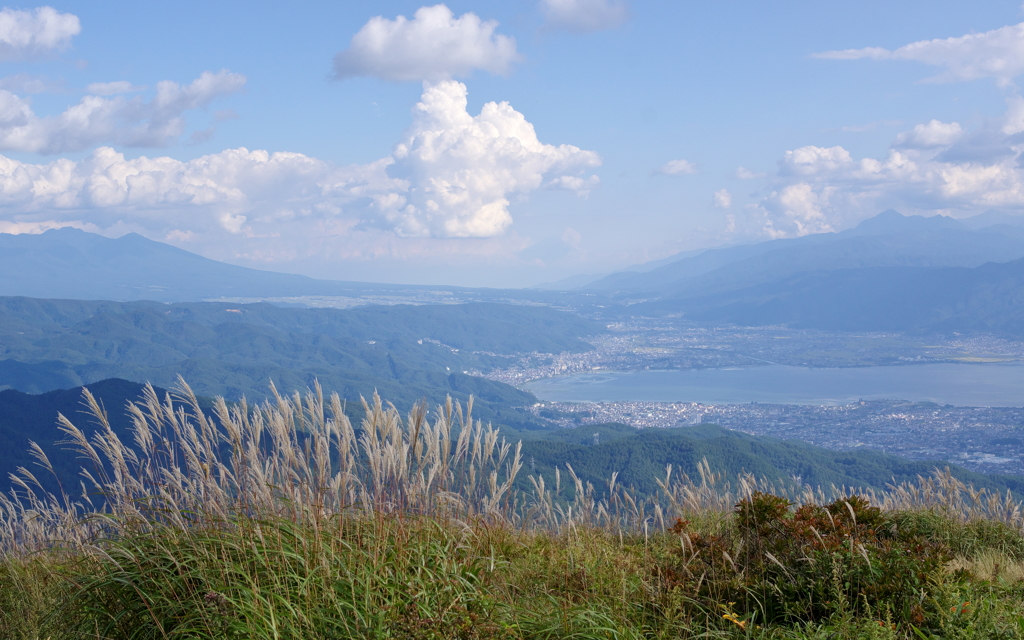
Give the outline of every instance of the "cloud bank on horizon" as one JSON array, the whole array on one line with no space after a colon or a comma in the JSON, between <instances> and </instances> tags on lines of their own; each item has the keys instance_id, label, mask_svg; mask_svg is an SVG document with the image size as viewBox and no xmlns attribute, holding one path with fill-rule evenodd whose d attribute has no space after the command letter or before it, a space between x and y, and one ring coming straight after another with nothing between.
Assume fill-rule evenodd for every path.
<instances>
[{"instance_id":1,"label":"cloud bank on horizon","mask_svg":"<svg viewBox=\"0 0 1024 640\"><path fill-rule=\"evenodd\" d=\"M82 211L90 211L89 224L98 229L126 220L173 239L187 239L191 234L221 230L249 236L273 234L277 224L313 224L328 218L351 218L355 213L363 226L383 226L402 236L439 237L488 237L502 234L511 225L508 196L542 188L565 189L584 195L599 182L588 170L601 164L598 154L568 145L555 146L541 143L529 122L506 103L486 103L478 116L468 114L465 84L445 81L426 85L411 126L392 155L367 165L340 167L302 154L234 149L184 162L165 157L127 159L111 147L102 147L80 162L62 159L45 164L21 163L0 155L0 204L34 229L62 219L83 226ZM181 207L202 211L205 216L177 211ZM39 221L39 213L55 220Z\"/></svg>"},{"instance_id":2,"label":"cloud bank on horizon","mask_svg":"<svg viewBox=\"0 0 1024 640\"><path fill-rule=\"evenodd\" d=\"M832 231L849 226L874 213L890 208L949 213L961 210L974 211L991 208L1024 208L1024 174L1017 163L1024 146L1020 135L1024 130L1024 98L1013 96L1007 99L1007 112L1002 118L974 131L964 131L960 124L932 120L897 135L885 158L855 158L841 145L827 148L810 145L786 152L780 160L778 173L770 182L772 186L770 193L748 211L751 219L768 237L780 238Z\"/></svg>"}]
</instances>

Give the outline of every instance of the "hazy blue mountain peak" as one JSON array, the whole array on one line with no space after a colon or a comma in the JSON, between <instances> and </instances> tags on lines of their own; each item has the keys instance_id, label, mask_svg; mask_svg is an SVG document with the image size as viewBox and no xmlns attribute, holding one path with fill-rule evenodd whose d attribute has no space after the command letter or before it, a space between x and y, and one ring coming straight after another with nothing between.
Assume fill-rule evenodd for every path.
<instances>
[{"instance_id":1,"label":"hazy blue mountain peak","mask_svg":"<svg viewBox=\"0 0 1024 640\"><path fill-rule=\"evenodd\" d=\"M925 217L918 215L906 216L893 209L889 209L863 221L854 228L843 233L847 235L873 235L914 233L945 229L957 229L966 230L970 228L962 222L951 217L939 215Z\"/></svg>"}]
</instances>

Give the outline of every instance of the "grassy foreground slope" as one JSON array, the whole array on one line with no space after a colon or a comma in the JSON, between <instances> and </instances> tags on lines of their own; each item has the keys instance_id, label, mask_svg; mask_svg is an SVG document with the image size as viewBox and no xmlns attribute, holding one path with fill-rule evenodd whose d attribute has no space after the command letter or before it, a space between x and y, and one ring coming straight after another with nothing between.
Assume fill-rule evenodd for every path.
<instances>
[{"instance_id":1,"label":"grassy foreground slope","mask_svg":"<svg viewBox=\"0 0 1024 640\"><path fill-rule=\"evenodd\" d=\"M424 406L404 418L374 401L358 433L344 415L339 398L313 395L241 411L217 400L208 411L188 392L177 408L148 393L137 409L139 451L133 454L104 427L92 442L70 422L63 430L93 469L92 489L105 496L102 518L88 504L30 494L19 501L0 497L0 638L263 638L288 639L393 638L538 639L783 638L1020 638L1024 632L1024 519L1018 502L969 487L946 473L879 492L824 499L810 487L786 489L748 475L730 483L708 470L697 483L680 477L664 482L657 496L642 497L618 486L602 498L565 469L575 495L562 499L534 477L530 493L514 490L523 462L520 452L451 404L428 417Z\"/></svg>"}]
</instances>

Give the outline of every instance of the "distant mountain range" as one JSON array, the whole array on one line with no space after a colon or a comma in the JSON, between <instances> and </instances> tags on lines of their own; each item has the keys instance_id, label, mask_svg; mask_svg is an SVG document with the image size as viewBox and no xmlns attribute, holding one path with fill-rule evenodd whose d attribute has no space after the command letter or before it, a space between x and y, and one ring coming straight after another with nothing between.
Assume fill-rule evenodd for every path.
<instances>
[{"instance_id":1,"label":"distant mountain range","mask_svg":"<svg viewBox=\"0 0 1024 640\"><path fill-rule=\"evenodd\" d=\"M675 297L715 294L780 280L799 273L871 267L974 267L989 262L1006 262L1024 257L1024 227L1000 224L974 229L957 219L941 216L905 216L890 210L864 221L856 227L840 233L818 234L710 250L669 263L644 273L625 272L614 274L586 285L581 289L609 294L650 294Z\"/></svg>"},{"instance_id":2,"label":"distant mountain range","mask_svg":"<svg viewBox=\"0 0 1024 640\"><path fill-rule=\"evenodd\" d=\"M263 271L223 263L130 233L116 240L66 226L41 233L0 234L0 270L5 276L0 282L0 295L102 300L154 300L172 302L232 296L295 296L351 288L351 284L319 282L301 275Z\"/></svg>"},{"instance_id":3,"label":"distant mountain range","mask_svg":"<svg viewBox=\"0 0 1024 640\"><path fill-rule=\"evenodd\" d=\"M990 332L1024 337L1024 306L1019 262L1024 258L1024 217L993 211L963 220L940 216L904 216L890 209L846 231L721 248L685 254L610 275L567 291L587 278L531 289L514 290L442 288L445 301L525 302L565 307L598 317L675 315L699 323L751 325L785 324L803 328L926 332ZM132 234L114 240L67 228L36 235L0 235L0 294L83 299L181 301L227 298L292 298L302 296L343 296L373 301L375 296L411 300L439 288L317 280L301 276L262 271L225 264ZM18 373L27 377L56 374L37 361L32 370Z\"/></svg>"},{"instance_id":4,"label":"distant mountain range","mask_svg":"<svg viewBox=\"0 0 1024 640\"><path fill-rule=\"evenodd\" d=\"M195 301L226 297L254 298L303 296L307 295L336 296L356 295L369 290L416 290L424 287L324 280L295 275L247 268L216 261L133 233L114 239L72 228L60 228L37 234L0 234L0 295L103 300L151 300L163 302Z\"/></svg>"},{"instance_id":5,"label":"distant mountain range","mask_svg":"<svg viewBox=\"0 0 1024 640\"><path fill-rule=\"evenodd\" d=\"M317 306L295 298L311 297L328 299L320 302L326 306L338 306L340 297L344 306L390 303L454 303L481 302L542 304L564 306L565 297L562 292L537 289L514 290L458 287L449 285L412 285L315 279L305 276L247 268L216 261L133 233L114 239L72 228L61 228L38 234L0 234L0 296L20 296L49 299L179 302L232 299L249 302L272 299L277 306Z\"/></svg>"},{"instance_id":6,"label":"distant mountain range","mask_svg":"<svg viewBox=\"0 0 1024 640\"><path fill-rule=\"evenodd\" d=\"M688 318L701 322L755 326L783 324L793 327L843 331L884 331L939 334L962 333L986 333L1024 338L1024 258L1007 263L988 263L975 268L952 267L872 267L802 273L767 284L706 296L664 298L640 304L632 308L633 313L663 314L685 309Z\"/></svg>"},{"instance_id":7,"label":"distant mountain range","mask_svg":"<svg viewBox=\"0 0 1024 640\"><path fill-rule=\"evenodd\" d=\"M889 331L922 333L983 332L1024 338L1024 218L992 211L963 221L943 216L904 216L890 209L846 231L709 250L665 264L648 272L621 272L590 283L577 291L598 294L619 302L618 312L627 316L679 316L698 323L758 326L783 324L798 328L856 331Z\"/></svg>"}]
</instances>

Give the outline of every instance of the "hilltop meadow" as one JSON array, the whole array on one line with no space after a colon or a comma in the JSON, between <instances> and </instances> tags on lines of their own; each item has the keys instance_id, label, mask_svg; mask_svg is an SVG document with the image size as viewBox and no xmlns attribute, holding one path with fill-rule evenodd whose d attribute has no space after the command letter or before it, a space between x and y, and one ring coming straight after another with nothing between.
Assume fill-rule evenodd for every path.
<instances>
[{"instance_id":1,"label":"hilltop meadow","mask_svg":"<svg viewBox=\"0 0 1024 640\"><path fill-rule=\"evenodd\" d=\"M103 408L86 389L83 396L99 426L90 436L65 416L59 424L66 443L85 461L80 483L45 493L35 477L52 466L43 450L33 450L43 470L21 470L14 491L0 499L0 638L1018 638L1024 634L1024 513L1012 493L973 487L943 469L878 490L779 482L749 474L727 477L702 460L691 477L668 465L655 476L653 493L625 487L614 472L598 487L568 464L553 465L553 482L531 469L521 444L473 418L472 403L417 404L403 414L375 396L366 403L358 429L350 421L339 396L319 391L274 397L259 405L199 400L183 382L170 394L147 387L142 398L127 408L131 434L116 434Z\"/></svg>"}]
</instances>

